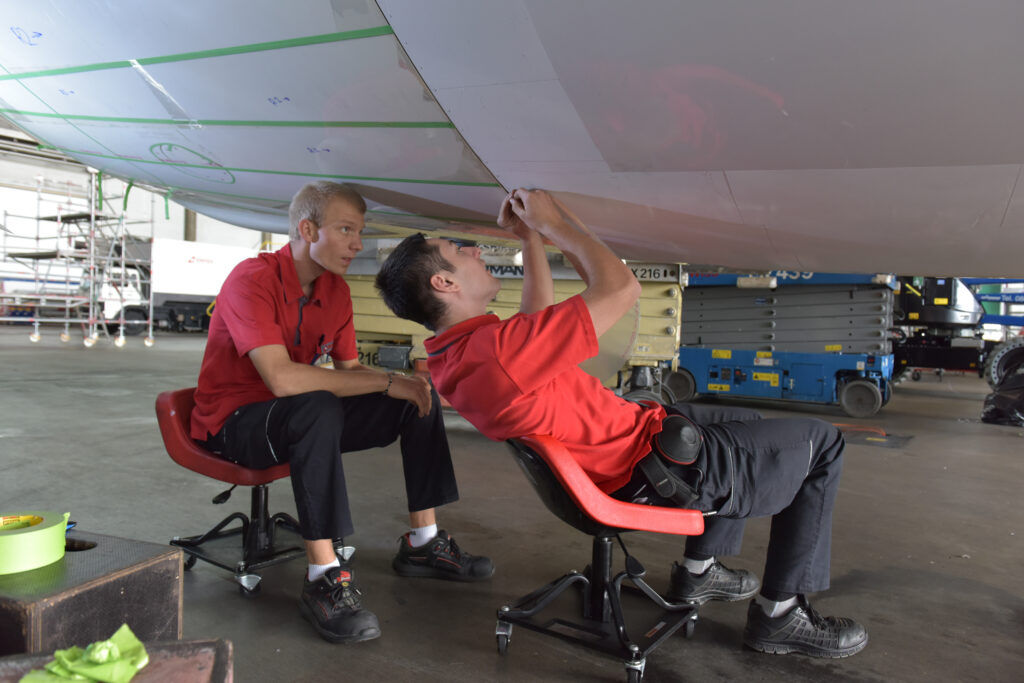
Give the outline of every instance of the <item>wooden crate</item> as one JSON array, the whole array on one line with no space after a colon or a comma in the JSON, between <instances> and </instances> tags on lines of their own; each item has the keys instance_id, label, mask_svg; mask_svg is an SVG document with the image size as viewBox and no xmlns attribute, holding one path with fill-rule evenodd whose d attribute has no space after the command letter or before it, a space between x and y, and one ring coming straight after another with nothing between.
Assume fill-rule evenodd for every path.
<instances>
[{"instance_id":1,"label":"wooden crate","mask_svg":"<svg viewBox=\"0 0 1024 683\"><path fill-rule=\"evenodd\" d=\"M125 622L141 641L180 639L182 626L182 551L175 547L77 531L68 533L68 549L61 561L33 570L0 576L0 655L46 652L75 645L84 646L94 641L108 638Z\"/></svg>"}]
</instances>

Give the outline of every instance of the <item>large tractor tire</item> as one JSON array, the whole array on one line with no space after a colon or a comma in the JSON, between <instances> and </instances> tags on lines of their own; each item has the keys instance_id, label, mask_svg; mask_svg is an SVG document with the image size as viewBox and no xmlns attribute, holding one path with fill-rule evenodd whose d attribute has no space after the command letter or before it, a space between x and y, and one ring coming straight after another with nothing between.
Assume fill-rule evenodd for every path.
<instances>
[{"instance_id":1,"label":"large tractor tire","mask_svg":"<svg viewBox=\"0 0 1024 683\"><path fill-rule=\"evenodd\" d=\"M1019 337L1004 342L995 347L986 357L983 367L983 377L993 389L998 385L1008 376L1024 372L1024 337Z\"/></svg>"}]
</instances>

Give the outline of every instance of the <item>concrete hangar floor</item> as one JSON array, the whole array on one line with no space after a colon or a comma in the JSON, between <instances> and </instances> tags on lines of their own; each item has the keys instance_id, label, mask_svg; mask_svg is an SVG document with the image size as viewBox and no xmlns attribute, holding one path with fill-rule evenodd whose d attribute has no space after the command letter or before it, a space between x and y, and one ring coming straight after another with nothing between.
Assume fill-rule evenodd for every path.
<instances>
[{"instance_id":1,"label":"concrete hangar floor","mask_svg":"<svg viewBox=\"0 0 1024 683\"><path fill-rule=\"evenodd\" d=\"M814 660L796 655L772 656L745 650L740 643L747 605L714 603L702 607L692 640L677 634L648 657L644 681L1018 681L1024 660L1024 507L1019 503L1024 474L1024 429L983 424L978 420L987 386L975 377L925 375L922 381L899 384L889 405L873 418L858 420L818 407L752 403L768 416L810 414L849 426L849 443L834 527L832 588L812 601L823 614L854 616L866 625L871 639L866 650L846 660ZM297 560L263 570L262 594L252 600L241 597L228 573L202 562L184 574L184 638L226 638L233 642L235 681L623 681L622 663L519 628L505 656L496 654L494 613L500 605L590 561L590 540L546 511L503 445L491 442L452 418L450 435L462 500L440 511L440 521L468 551L491 555L498 569L490 583L467 584L399 578L389 566L407 521L397 447L345 456L357 533L347 541L358 548L354 559L366 605L380 617L382 638L344 647L322 641L300 615L296 604L305 563ZM194 385L205 337L160 335L154 348L144 348L139 337L120 350L103 340L90 350L78 343L60 344L53 330L31 345L26 327L0 327L0 462L0 509L68 509L81 530L158 543L206 530L233 508L248 513L248 493L238 489L225 507L209 503L225 486L177 466L165 453L152 409L157 392ZM629 548L646 566L650 583L659 591L667 587L670 563L681 556L682 538L636 533L624 537ZM768 534L768 519L749 523L743 553L730 563L760 573ZM271 510L294 512L290 488L284 481L271 485ZM880 429L894 438L887 444L870 440Z\"/></svg>"}]
</instances>

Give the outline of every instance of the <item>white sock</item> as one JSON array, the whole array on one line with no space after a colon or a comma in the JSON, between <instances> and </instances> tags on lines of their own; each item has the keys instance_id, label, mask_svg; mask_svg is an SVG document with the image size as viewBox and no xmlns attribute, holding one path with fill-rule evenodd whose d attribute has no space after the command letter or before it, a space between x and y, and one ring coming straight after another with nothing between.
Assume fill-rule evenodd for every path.
<instances>
[{"instance_id":1,"label":"white sock","mask_svg":"<svg viewBox=\"0 0 1024 683\"><path fill-rule=\"evenodd\" d=\"M311 582L316 580L325 574L330 569L334 567L340 566L340 562L337 556L331 563L322 565L309 563L307 571L307 579Z\"/></svg>"},{"instance_id":2,"label":"white sock","mask_svg":"<svg viewBox=\"0 0 1024 683\"><path fill-rule=\"evenodd\" d=\"M437 536L438 528L436 523L428 526L410 529L409 536L409 543L411 547L416 548L421 547Z\"/></svg>"},{"instance_id":3,"label":"white sock","mask_svg":"<svg viewBox=\"0 0 1024 683\"><path fill-rule=\"evenodd\" d=\"M755 597L755 601L760 605L762 609L768 617L774 618L785 614L796 605L798 601L796 596L783 601L772 601L759 594Z\"/></svg>"},{"instance_id":4,"label":"white sock","mask_svg":"<svg viewBox=\"0 0 1024 683\"><path fill-rule=\"evenodd\" d=\"M696 560L688 558L684 556L682 566L688 570L691 574L697 575L701 575L707 571L715 562L714 556L706 560Z\"/></svg>"}]
</instances>

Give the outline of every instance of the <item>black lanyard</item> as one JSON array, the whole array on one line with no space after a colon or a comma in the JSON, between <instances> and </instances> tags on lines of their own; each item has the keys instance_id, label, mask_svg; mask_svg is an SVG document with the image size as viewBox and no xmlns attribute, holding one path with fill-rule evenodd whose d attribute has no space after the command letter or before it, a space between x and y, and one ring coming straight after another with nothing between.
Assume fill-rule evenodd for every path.
<instances>
[{"instance_id":1,"label":"black lanyard","mask_svg":"<svg viewBox=\"0 0 1024 683\"><path fill-rule=\"evenodd\" d=\"M302 296L298 301L299 304L298 321L296 328L293 346L299 346L301 342L301 327L303 316L303 308L308 303L308 299L306 296Z\"/></svg>"}]
</instances>

